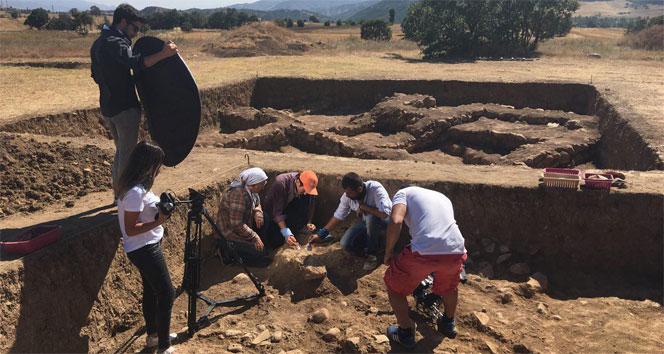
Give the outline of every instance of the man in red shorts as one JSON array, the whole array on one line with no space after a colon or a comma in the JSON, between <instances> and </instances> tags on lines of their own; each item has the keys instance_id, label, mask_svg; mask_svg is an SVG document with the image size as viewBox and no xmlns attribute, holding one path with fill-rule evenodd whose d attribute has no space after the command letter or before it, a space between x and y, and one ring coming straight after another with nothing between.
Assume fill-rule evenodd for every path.
<instances>
[{"instance_id":1,"label":"man in red shorts","mask_svg":"<svg viewBox=\"0 0 664 354\"><path fill-rule=\"evenodd\" d=\"M445 195L435 191L413 186L399 190L392 199L393 206L386 234L386 248L384 262L388 266L384 278L388 291L389 300L397 319L398 327L389 326L387 332L389 338L409 349L415 347L414 331L408 315L409 309L406 297L414 291L423 279L434 272L433 293L442 297L444 308L443 324L439 329L447 336L453 339L456 335L454 316L458 299L458 286L463 263L467 257L463 238L456 223L451 202ZM412 239L410 245L405 246L397 257L392 257L393 251L401 230L403 220L408 226Z\"/></svg>"}]
</instances>

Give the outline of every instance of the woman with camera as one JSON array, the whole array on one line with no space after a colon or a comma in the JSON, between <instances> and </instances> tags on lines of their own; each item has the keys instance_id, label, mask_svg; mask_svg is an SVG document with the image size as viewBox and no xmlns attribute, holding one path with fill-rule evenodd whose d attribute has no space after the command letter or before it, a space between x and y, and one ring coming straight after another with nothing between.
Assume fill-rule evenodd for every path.
<instances>
[{"instance_id":1,"label":"woman with camera","mask_svg":"<svg viewBox=\"0 0 664 354\"><path fill-rule=\"evenodd\" d=\"M164 231L162 225L169 216L160 212L156 205L160 200L151 190L154 180L159 173L165 153L160 147L142 140L134 147L127 164L118 181L118 217L123 239L124 250L132 263L140 270L143 286L143 298L142 305L147 334L146 347L158 347L158 353L175 353L170 341L177 336L170 333L171 311L175 295L169 272L162 253L161 244Z\"/></svg>"},{"instance_id":2,"label":"woman with camera","mask_svg":"<svg viewBox=\"0 0 664 354\"><path fill-rule=\"evenodd\" d=\"M230 188L223 193L219 205L217 216L217 224L228 242L245 261L267 261L263 242L256 231L260 229L264 223L263 212L261 208L259 194L263 189L267 182L268 177L261 168L251 168L242 172L231 184Z\"/></svg>"}]
</instances>

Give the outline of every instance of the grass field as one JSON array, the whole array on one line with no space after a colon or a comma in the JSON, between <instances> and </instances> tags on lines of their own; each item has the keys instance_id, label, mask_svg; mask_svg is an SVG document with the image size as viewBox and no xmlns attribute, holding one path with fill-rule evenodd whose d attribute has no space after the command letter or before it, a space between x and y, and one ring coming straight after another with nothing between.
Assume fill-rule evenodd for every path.
<instances>
[{"instance_id":1,"label":"grass field","mask_svg":"<svg viewBox=\"0 0 664 354\"><path fill-rule=\"evenodd\" d=\"M504 62L434 63L423 61L416 45L410 41L396 40L385 43L359 40L359 28L321 27L298 31L298 34L329 43L327 49L317 50L298 56L270 56L227 58L218 58L199 51L204 44L220 38L220 31L195 31L191 33L176 31L154 31L149 34L175 40L201 88L210 87L258 76L291 76L315 78L344 78L449 79L476 81L566 81L588 83L618 91L640 112L647 116L664 117L661 101L664 97L664 52L634 50L617 45L624 31L615 29L573 29L568 36L543 42L540 48L540 59L530 62ZM0 122L22 116L32 116L50 112L98 106L98 89L90 77L90 69L60 69L0 66ZM80 37L74 33L43 31L25 31L21 32L0 32L0 62L45 60L54 61L71 60L88 62L89 48L96 36ZM588 53L600 53L601 59L588 58Z\"/></svg>"},{"instance_id":2,"label":"grass field","mask_svg":"<svg viewBox=\"0 0 664 354\"><path fill-rule=\"evenodd\" d=\"M636 9L624 6L629 2L625 0L610 0L608 1L580 2L580 8L576 11L575 16L590 16L599 15L603 17L626 17L630 18L637 17L656 17L664 14L664 5L649 4L648 8L640 7Z\"/></svg>"}]
</instances>

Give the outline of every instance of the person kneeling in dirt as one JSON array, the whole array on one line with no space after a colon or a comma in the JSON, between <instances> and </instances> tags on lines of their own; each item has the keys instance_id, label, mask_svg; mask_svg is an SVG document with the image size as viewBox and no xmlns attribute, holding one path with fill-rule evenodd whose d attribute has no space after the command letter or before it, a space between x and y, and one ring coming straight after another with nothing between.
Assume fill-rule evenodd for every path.
<instances>
[{"instance_id":1,"label":"person kneeling in dirt","mask_svg":"<svg viewBox=\"0 0 664 354\"><path fill-rule=\"evenodd\" d=\"M172 308L175 297L175 293L166 263L162 253L161 242L165 231L161 225L166 221L169 215L162 214L156 205L160 200L151 190L154 180L158 174L165 154L161 148L145 141L141 141L134 148L125 169L120 176L117 191L118 217L123 240L123 247L130 261L139 269L143 286L142 307L147 330L146 347L159 347L158 353L174 353L171 341L176 338L176 334L169 334Z\"/></svg>"},{"instance_id":2,"label":"person kneeling in dirt","mask_svg":"<svg viewBox=\"0 0 664 354\"><path fill-rule=\"evenodd\" d=\"M260 232L263 242L273 248L279 247L285 243L294 248L298 249L299 245L291 230L300 233L310 233L315 230L315 226L312 222L315 205L315 197L318 193L316 188L318 183L318 179L314 171L303 171L280 174L275 179L271 186L264 203L265 222Z\"/></svg>"},{"instance_id":3,"label":"person kneeling in dirt","mask_svg":"<svg viewBox=\"0 0 664 354\"><path fill-rule=\"evenodd\" d=\"M372 270L378 265L376 256L380 249L381 237L387 228L387 221L392 209L392 203L386 190L379 182L370 180L365 183L355 172L350 172L342 178L341 185L345 192L341 197L339 205L334 214L325 227L321 228L318 233L312 236L310 243L323 242L333 238L329 233L353 211L362 219L349 228L345 233L340 242L342 248L362 255L367 258L363 269L367 271Z\"/></svg>"},{"instance_id":4,"label":"person kneeling in dirt","mask_svg":"<svg viewBox=\"0 0 664 354\"><path fill-rule=\"evenodd\" d=\"M229 245L233 247L244 261L266 260L266 254L263 243L256 230L260 230L264 223L263 213L261 207L259 194L266 185L268 177L261 168L250 168L240 173L238 177L231 183L230 188L223 193L219 204L216 223ZM218 242L224 241L218 238Z\"/></svg>"},{"instance_id":5,"label":"person kneeling in dirt","mask_svg":"<svg viewBox=\"0 0 664 354\"><path fill-rule=\"evenodd\" d=\"M439 325L439 330L448 337L454 338L456 334L454 317L458 299L458 286L463 263L467 257L463 238L454 218L453 208L450 200L444 195L438 192L418 187L412 186L397 191L392 201L393 206L386 234L386 249L384 263L389 266L384 275L384 280L387 287L389 300L398 321L398 327L388 326L387 333L389 338L407 348L415 348L414 332L408 314L409 310L406 296L412 293L429 274L435 273L432 289L434 294L441 296L444 307L443 323ZM404 246L399 256L392 257L393 249L398 240L404 220L412 238L410 245Z\"/></svg>"}]
</instances>

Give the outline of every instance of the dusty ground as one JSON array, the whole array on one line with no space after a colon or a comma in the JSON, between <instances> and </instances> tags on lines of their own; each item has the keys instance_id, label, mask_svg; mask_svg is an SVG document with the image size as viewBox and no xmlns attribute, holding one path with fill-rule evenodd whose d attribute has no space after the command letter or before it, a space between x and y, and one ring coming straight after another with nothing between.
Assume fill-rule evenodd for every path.
<instances>
[{"instance_id":1,"label":"dusty ground","mask_svg":"<svg viewBox=\"0 0 664 354\"><path fill-rule=\"evenodd\" d=\"M382 279L386 266L367 272L362 270L362 260L342 252L337 244L308 251L283 250L276 254L274 264L267 268L251 268L260 279L267 279L267 296L255 301L219 307L209 317L215 320L189 340L186 335L186 293L176 299L172 329L179 329L180 336L175 345L179 352L190 353L204 351L227 352L239 348L244 352L346 352L408 352L396 344L392 344L383 337L386 327L394 322ZM613 297L570 298L550 285L546 293L534 292L522 277L511 276L504 280L491 280L482 275L470 274L468 283L460 286L460 301L457 318L459 335L454 341L443 337L420 314L410 313L418 324L417 347L409 352L428 352L441 353L474 352L500 353L521 352L561 353L572 352L651 352L664 345L660 334L664 327L662 306L652 301L631 301ZM239 267L222 266L218 259L211 259L203 268L206 274L202 288L207 296L220 299L257 292L250 281L242 275ZM110 350L120 347L126 352L143 351L143 336L138 328L126 332L106 344ZM326 308L330 316L321 323L314 321L313 314ZM309 274L315 280L302 280L303 274ZM198 301L199 313L208 307ZM322 278L315 266L324 266ZM338 335L327 334L336 328Z\"/></svg>"},{"instance_id":2,"label":"dusty ground","mask_svg":"<svg viewBox=\"0 0 664 354\"><path fill-rule=\"evenodd\" d=\"M516 274L509 267L523 262L499 244L479 240L468 245L472 261L468 263L469 283L460 287L461 300L458 312L459 337L445 340L416 315L411 316L418 322L418 346L413 352L654 352L663 349L664 313L661 306L661 290L625 276L611 279L582 274L550 274L546 290L538 292L525 282L538 268ZM186 319L186 295L180 295L175 304L172 329L181 333L175 347L181 352L224 352L239 344L247 352L299 351L304 352L404 352L381 337L387 325L394 323L382 281L385 265L369 273L362 270L363 260L343 253L337 243L316 249L312 252L287 250L272 253L276 261L268 268L252 268L267 287L267 296L255 303L230 305L214 310L215 321L190 340L183 335ZM664 70L659 62L642 60L600 60L585 58L544 58L530 62L429 63L420 61L414 51L396 52L358 52L348 55L315 54L299 57L267 57L218 59L199 53L183 53L201 87L210 87L257 76L288 76L350 78L391 78L454 79L474 81L565 81L591 83L601 90L614 92L633 110L647 119L655 132L664 130L664 110L660 103L664 95ZM300 170L314 165L328 173L350 170L380 178L395 177L422 180L460 181L471 184L528 189L536 188L539 171L521 166L507 166L508 173L494 167L461 165L459 157L451 156L424 168L417 161L390 161L360 160L308 154L286 146L279 147L287 154L217 148L219 133L207 130L184 165L163 171L154 190L158 191L204 185L215 182L225 173L245 166L241 156L250 152L253 164L279 169ZM98 172L89 194L70 198L76 203L70 208L62 208L62 200L42 209L38 203L29 215L18 213L0 218L1 229L15 231L41 222L64 222L63 239L98 225L100 219L111 220L115 215L99 213L107 209L110 198L108 169L102 164L109 159L110 141L81 137L60 138L22 135L29 143L21 147L20 159L11 162L42 171L24 170L35 178L44 172L54 179L43 182L44 188L62 186L62 180L76 177L59 171L74 170L72 161L79 162L80 178L86 177L81 162L97 162ZM54 111L67 111L96 105L98 92L89 77L89 69L62 69L0 66L0 123ZM217 259L209 258L204 267L203 289L208 296L219 298L248 293L254 288L240 277L233 281L240 268L221 266ZM141 321L136 318L135 324L98 344L103 352L136 352L144 350ZM661 173L626 172L631 183L628 193L654 193L664 185ZM326 277L304 281L306 271L305 266L325 266ZM119 301L122 315L140 317L138 303ZM314 311L327 308L331 316L320 324L309 320ZM366 131L363 141L380 146L382 134ZM314 127L319 116L307 115L282 119L300 119ZM406 144L410 138L395 133L391 144ZM7 151L12 148L12 135L2 135L2 145ZM67 145L76 161L57 151ZM182 274L181 263L173 263L171 274ZM349 116L324 117L333 121L348 122ZM330 328L338 328L339 335L324 337ZM68 190L69 194L78 195L79 190ZM12 168L13 176L21 170Z\"/></svg>"}]
</instances>

